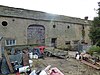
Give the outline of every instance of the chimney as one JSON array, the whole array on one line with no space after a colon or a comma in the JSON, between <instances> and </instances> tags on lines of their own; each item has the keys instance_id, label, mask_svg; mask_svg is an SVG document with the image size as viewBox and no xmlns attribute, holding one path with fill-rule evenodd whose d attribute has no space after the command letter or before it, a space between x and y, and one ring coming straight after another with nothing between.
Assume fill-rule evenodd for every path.
<instances>
[{"instance_id":1,"label":"chimney","mask_svg":"<svg viewBox=\"0 0 100 75\"><path fill-rule=\"evenodd\" d=\"M88 16L87 16L83 18L86 20L88 20Z\"/></svg>"}]
</instances>

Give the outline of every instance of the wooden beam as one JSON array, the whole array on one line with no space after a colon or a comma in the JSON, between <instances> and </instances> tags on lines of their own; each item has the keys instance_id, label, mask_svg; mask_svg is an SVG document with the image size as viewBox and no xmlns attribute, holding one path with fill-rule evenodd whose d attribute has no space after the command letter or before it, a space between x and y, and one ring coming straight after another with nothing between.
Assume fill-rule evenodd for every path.
<instances>
[{"instance_id":1,"label":"wooden beam","mask_svg":"<svg viewBox=\"0 0 100 75\"><path fill-rule=\"evenodd\" d=\"M84 60L81 60L81 62L87 65L99 70L100 68L100 67L99 67L88 62Z\"/></svg>"},{"instance_id":2,"label":"wooden beam","mask_svg":"<svg viewBox=\"0 0 100 75\"><path fill-rule=\"evenodd\" d=\"M100 65L100 62L96 62L96 64Z\"/></svg>"},{"instance_id":3,"label":"wooden beam","mask_svg":"<svg viewBox=\"0 0 100 75\"><path fill-rule=\"evenodd\" d=\"M23 54L23 65L25 66L29 66L29 58L28 54Z\"/></svg>"},{"instance_id":4,"label":"wooden beam","mask_svg":"<svg viewBox=\"0 0 100 75\"><path fill-rule=\"evenodd\" d=\"M15 72L14 71L9 58L9 54L8 56L6 49L4 52L4 53L8 66L11 73Z\"/></svg>"}]
</instances>

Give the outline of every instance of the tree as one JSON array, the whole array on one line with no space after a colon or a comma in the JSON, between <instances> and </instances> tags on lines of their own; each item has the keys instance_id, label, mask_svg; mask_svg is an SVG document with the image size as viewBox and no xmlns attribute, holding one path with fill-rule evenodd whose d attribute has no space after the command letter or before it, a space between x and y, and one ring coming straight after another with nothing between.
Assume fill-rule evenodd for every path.
<instances>
[{"instance_id":1,"label":"tree","mask_svg":"<svg viewBox=\"0 0 100 75\"><path fill-rule=\"evenodd\" d=\"M94 17L94 20L91 22L93 22L91 27L90 30L89 36L93 44L93 45L97 45L100 46L100 2L98 2L98 7L99 5L98 11L97 15L98 13L98 17Z\"/></svg>"}]
</instances>

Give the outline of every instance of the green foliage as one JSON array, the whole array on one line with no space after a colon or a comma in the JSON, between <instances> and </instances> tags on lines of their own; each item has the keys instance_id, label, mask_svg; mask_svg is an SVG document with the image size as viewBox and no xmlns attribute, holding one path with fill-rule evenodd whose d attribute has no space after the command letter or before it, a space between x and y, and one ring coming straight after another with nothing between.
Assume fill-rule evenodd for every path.
<instances>
[{"instance_id":1,"label":"green foliage","mask_svg":"<svg viewBox=\"0 0 100 75\"><path fill-rule=\"evenodd\" d=\"M92 27L91 27L90 31L89 36L93 43L94 44L99 44L100 47L100 28Z\"/></svg>"},{"instance_id":2,"label":"green foliage","mask_svg":"<svg viewBox=\"0 0 100 75\"><path fill-rule=\"evenodd\" d=\"M89 48L88 53L92 55L94 52L100 53L100 47L95 45L93 45L93 46Z\"/></svg>"},{"instance_id":3,"label":"green foliage","mask_svg":"<svg viewBox=\"0 0 100 75\"><path fill-rule=\"evenodd\" d=\"M98 44L96 45L100 46L100 7L98 10L98 17L95 17L93 21L92 26L91 25L89 36L93 43L93 45L94 45Z\"/></svg>"},{"instance_id":4,"label":"green foliage","mask_svg":"<svg viewBox=\"0 0 100 75\"><path fill-rule=\"evenodd\" d=\"M83 28L82 32L82 36L84 39L85 35L85 30Z\"/></svg>"}]
</instances>

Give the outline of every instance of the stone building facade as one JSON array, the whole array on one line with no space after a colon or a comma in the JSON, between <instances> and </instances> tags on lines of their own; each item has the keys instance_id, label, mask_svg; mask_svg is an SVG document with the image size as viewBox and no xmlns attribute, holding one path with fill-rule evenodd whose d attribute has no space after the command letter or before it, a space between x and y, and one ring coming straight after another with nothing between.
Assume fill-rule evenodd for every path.
<instances>
[{"instance_id":1,"label":"stone building facade","mask_svg":"<svg viewBox=\"0 0 100 75\"><path fill-rule=\"evenodd\" d=\"M91 22L87 20L82 19L73 17L70 17L62 15L51 14L43 12L30 10L23 9L10 7L4 6L0 6L0 37L3 37L3 40L2 45L10 46L13 45L18 45L35 44L43 44L47 46L56 46L58 48L66 48L68 44L72 45L76 43L80 40L82 39L82 29L84 29L85 33L84 40L85 38L85 42L90 43L90 40L88 36L89 30L91 24L90 24Z\"/></svg>"}]
</instances>

